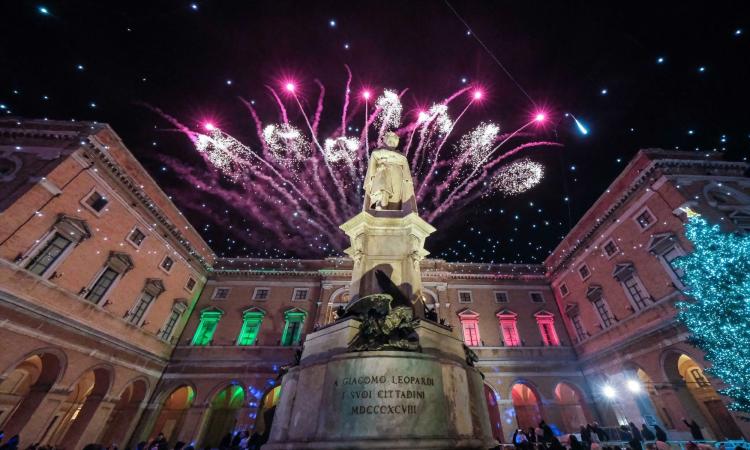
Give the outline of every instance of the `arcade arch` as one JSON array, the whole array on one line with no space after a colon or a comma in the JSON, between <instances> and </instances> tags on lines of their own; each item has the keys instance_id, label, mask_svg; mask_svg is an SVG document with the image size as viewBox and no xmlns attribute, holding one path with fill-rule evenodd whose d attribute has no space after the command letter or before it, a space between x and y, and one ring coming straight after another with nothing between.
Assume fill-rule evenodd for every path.
<instances>
[{"instance_id":1,"label":"arcade arch","mask_svg":"<svg viewBox=\"0 0 750 450\"><path fill-rule=\"evenodd\" d=\"M571 433L578 431L581 426L591 422L591 419L586 409L583 395L577 387L567 382L559 382L555 388L555 399L560 411L564 432Z\"/></svg>"},{"instance_id":2,"label":"arcade arch","mask_svg":"<svg viewBox=\"0 0 750 450\"><path fill-rule=\"evenodd\" d=\"M245 403L245 389L237 383L226 386L214 395L207 411L208 417L205 427L205 433L203 442L203 446L209 448L218 448L223 438L234 430L238 417L238 413Z\"/></svg>"},{"instance_id":3,"label":"arcade arch","mask_svg":"<svg viewBox=\"0 0 750 450\"><path fill-rule=\"evenodd\" d=\"M191 386L184 383L173 388L169 392L168 396L164 399L148 439L150 439L162 432L170 444L175 444L178 432L181 428L186 416L188 410L192 405L195 398L195 389Z\"/></svg>"},{"instance_id":4,"label":"arcade arch","mask_svg":"<svg viewBox=\"0 0 750 450\"><path fill-rule=\"evenodd\" d=\"M511 389L511 397L516 416L517 424L519 428L527 429L531 427L536 427L542 421L542 410L540 402L540 398L537 390L525 382L516 382Z\"/></svg>"},{"instance_id":5,"label":"arcade arch","mask_svg":"<svg viewBox=\"0 0 750 450\"><path fill-rule=\"evenodd\" d=\"M7 375L0 385L0 405L5 413L0 413L0 429L4 430L7 436L18 434L36 411L52 387L62 376L64 369L64 355L51 351L40 350L27 356L6 371Z\"/></svg>"},{"instance_id":6,"label":"arcade arch","mask_svg":"<svg viewBox=\"0 0 750 450\"><path fill-rule=\"evenodd\" d=\"M129 383L122 391L116 404L105 425L101 440L106 446L113 444L118 447L125 447L127 442L125 440L130 429L135 425L135 421L138 417L148 390L148 383L143 379L139 378Z\"/></svg>"},{"instance_id":7,"label":"arcade arch","mask_svg":"<svg viewBox=\"0 0 750 450\"><path fill-rule=\"evenodd\" d=\"M695 419L703 429L709 428L715 439L732 439L741 438L742 434L734 419L701 366L691 357L685 353L679 352L667 352L663 358L663 366L667 379L676 391L677 397L685 411L700 413L703 419Z\"/></svg>"}]
</instances>

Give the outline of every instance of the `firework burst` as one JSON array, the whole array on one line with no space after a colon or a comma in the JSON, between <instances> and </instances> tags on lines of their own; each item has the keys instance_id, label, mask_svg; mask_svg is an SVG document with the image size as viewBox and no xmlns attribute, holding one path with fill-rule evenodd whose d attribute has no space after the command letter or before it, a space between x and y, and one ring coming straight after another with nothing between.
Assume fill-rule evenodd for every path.
<instances>
[{"instance_id":1,"label":"firework burst","mask_svg":"<svg viewBox=\"0 0 750 450\"><path fill-rule=\"evenodd\" d=\"M445 211L462 209L479 198L497 194L512 195L524 192L538 184L544 173L542 165L525 158L514 162L509 159L520 152L560 145L554 142L529 140L530 134L522 134L536 119L509 133L500 134L500 126L491 122L482 122L462 136L453 136L462 118L479 96L465 88L415 115L412 121L403 123L402 92L384 89L368 110L367 103L372 91L364 91L360 104L350 98L351 74L349 68L340 120L325 119L323 109L325 89L316 79L319 91L315 109L309 112L304 107L296 84L288 83L281 87L288 93L285 101L272 87L267 88L279 112L280 122L263 121L252 103L242 100L254 122L258 141L252 145L239 141L214 125L204 126L205 132L194 131L157 110L189 137L212 171L201 176L183 162L165 158L165 162L197 188L231 203L251 226L252 232L237 234L237 238L258 249L282 248L292 255L311 257L337 254L347 246L346 237L337 229L339 225L358 213L362 206L362 188L370 150L380 145L386 132L394 131L402 138L399 150L409 158L421 216L438 226L445 220ZM454 103L463 103L455 120L448 113ZM291 123L292 110L299 114L302 123L297 127ZM321 132L327 123L338 123L334 128ZM355 129L361 134L357 137L346 134Z\"/></svg>"}]
</instances>

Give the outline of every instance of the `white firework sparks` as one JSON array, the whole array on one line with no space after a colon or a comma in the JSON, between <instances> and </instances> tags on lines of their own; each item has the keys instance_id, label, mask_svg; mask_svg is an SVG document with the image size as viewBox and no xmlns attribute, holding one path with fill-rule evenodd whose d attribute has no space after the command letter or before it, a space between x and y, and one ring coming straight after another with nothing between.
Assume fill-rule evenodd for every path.
<instances>
[{"instance_id":1,"label":"white firework sparks","mask_svg":"<svg viewBox=\"0 0 750 450\"><path fill-rule=\"evenodd\" d=\"M476 166L482 163L493 149L493 145L500 130L499 126L493 123L485 123L483 122L473 130L462 137L458 144L460 154L465 155L469 163Z\"/></svg>"},{"instance_id":2,"label":"white firework sparks","mask_svg":"<svg viewBox=\"0 0 750 450\"><path fill-rule=\"evenodd\" d=\"M344 137L332 138L327 138L324 143L324 153L325 157L329 162L350 161L354 160L360 145L359 139L356 138L343 136Z\"/></svg>"},{"instance_id":3,"label":"white firework sparks","mask_svg":"<svg viewBox=\"0 0 750 450\"><path fill-rule=\"evenodd\" d=\"M303 160L309 157L311 152L311 145L299 129L289 124L282 124L278 125L272 124L266 126L263 130L263 137L266 144L275 158L286 165Z\"/></svg>"},{"instance_id":4,"label":"white firework sparks","mask_svg":"<svg viewBox=\"0 0 750 450\"><path fill-rule=\"evenodd\" d=\"M532 188L540 182L544 174L544 166L527 158L524 158L513 162L499 169L491 181L491 186L497 191L506 195L520 194Z\"/></svg>"},{"instance_id":5,"label":"white firework sparks","mask_svg":"<svg viewBox=\"0 0 750 450\"><path fill-rule=\"evenodd\" d=\"M444 134L449 133L453 126L453 122L448 114L448 109L447 105L443 104L434 104L430 109L428 115L428 120L435 123L439 131Z\"/></svg>"},{"instance_id":6,"label":"white firework sparks","mask_svg":"<svg viewBox=\"0 0 750 450\"><path fill-rule=\"evenodd\" d=\"M402 105L398 94L392 90L385 90L383 94L377 99L375 104L380 110L377 117L377 122L381 129L390 129L398 127L401 123Z\"/></svg>"}]
</instances>

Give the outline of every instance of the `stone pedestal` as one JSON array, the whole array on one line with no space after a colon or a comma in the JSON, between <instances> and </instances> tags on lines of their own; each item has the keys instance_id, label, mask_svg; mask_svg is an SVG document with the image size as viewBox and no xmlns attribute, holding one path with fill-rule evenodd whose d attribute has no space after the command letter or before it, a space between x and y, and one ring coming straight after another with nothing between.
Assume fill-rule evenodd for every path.
<instances>
[{"instance_id":1,"label":"stone pedestal","mask_svg":"<svg viewBox=\"0 0 750 450\"><path fill-rule=\"evenodd\" d=\"M352 299L382 292L375 277L375 270L383 270L405 295L414 302L420 299L422 288L419 263L428 253L424 248L424 239L436 230L414 212L404 215L403 211L379 211L371 210L361 212L339 227L349 236L352 245L345 252L353 259L352 280L349 288ZM421 311L417 308L417 314L421 316Z\"/></svg>"},{"instance_id":2,"label":"stone pedestal","mask_svg":"<svg viewBox=\"0 0 750 450\"><path fill-rule=\"evenodd\" d=\"M445 327L424 320L417 326L422 352L389 351L348 352L346 347L358 330L359 322L349 318L308 336L300 364L289 371L283 378L280 402L277 407L269 442L263 446L263 450L341 449L488 449L496 445L492 435L483 393L483 381L478 371L466 364L462 343Z\"/></svg>"}]
</instances>

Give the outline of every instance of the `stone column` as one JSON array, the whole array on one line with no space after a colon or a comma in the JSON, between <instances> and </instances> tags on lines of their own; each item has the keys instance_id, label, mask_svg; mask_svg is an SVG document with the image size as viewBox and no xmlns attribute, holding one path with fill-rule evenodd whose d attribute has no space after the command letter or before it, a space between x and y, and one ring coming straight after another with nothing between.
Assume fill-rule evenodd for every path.
<instances>
[{"instance_id":1,"label":"stone column","mask_svg":"<svg viewBox=\"0 0 750 450\"><path fill-rule=\"evenodd\" d=\"M210 413L210 408L204 404L200 406L193 406L188 409L184 416L180 428L177 432L177 440L189 443L195 442L196 446L200 445L205 431L204 429Z\"/></svg>"},{"instance_id":2,"label":"stone column","mask_svg":"<svg viewBox=\"0 0 750 450\"><path fill-rule=\"evenodd\" d=\"M49 426L50 422L62 403L65 402L70 393L68 389L53 389L48 392L32 389L24 401L31 400L35 397L39 396L43 397L36 409L18 410L6 425L5 432L7 437L18 433L22 444L38 442L44 437L43 435ZM24 407L23 403L19 408Z\"/></svg>"},{"instance_id":3,"label":"stone column","mask_svg":"<svg viewBox=\"0 0 750 450\"><path fill-rule=\"evenodd\" d=\"M160 414L162 405L157 403L150 403L143 408L139 419L128 441L128 446L134 448L138 442L145 441L147 440Z\"/></svg>"},{"instance_id":4,"label":"stone column","mask_svg":"<svg viewBox=\"0 0 750 450\"><path fill-rule=\"evenodd\" d=\"M101 395L92 394L87 396L76 418L72 423L66 432L61 443L61 447L74 449L85 446L86 444L80 445L86 431L91 430L92 426L92 421L104 400ZM107 412L105 418L108 417L108 413L111 412L111 407ZM101 429L96 429L97 437ZM89 431L90 434L95 431Z\"/></svg>"},{"instance_id":5,"label":"stone column","mask_svg":"<svg viewBox=\"0 0 750 450\"><path fill-rule=\"evenodd\" d=\"M91 417L76 444L68 448L82 448L86 445L92 443L98 443L106 425L108 419L112 413L119 399L106 397L100 401L98 406L92 413ZM116 424L113 426L121 426L126 427L130 424ZM103 443L102 444L107 445L110 443Z\"/></svg>"}]
</instances>

